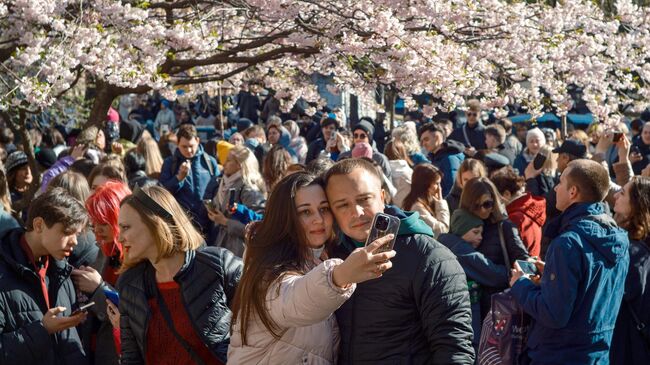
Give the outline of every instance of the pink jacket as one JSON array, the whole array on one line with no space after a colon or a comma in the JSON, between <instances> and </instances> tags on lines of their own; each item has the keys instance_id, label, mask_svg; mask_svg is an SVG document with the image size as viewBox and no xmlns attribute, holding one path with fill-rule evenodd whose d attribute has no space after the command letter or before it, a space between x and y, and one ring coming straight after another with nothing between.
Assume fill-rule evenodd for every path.
<instances>
[{"instance_id":1,"label":"pink jacket","mask_svg":"<svg viewBox=\"0 0 650 365\"><path fill-rule=\"evenodd\" d=\"M228 352L228 364L308 364L327 365L336 363L339 341L339 332L333 312L341 306L351 296L355 289L355 284L344 290L332 283L332 272L334 267L342 262L340 259L330 259L323 262L303 276L297 275L287 275L270 287L267 296L267 308L271 318L285 333L277 341L258 320L249 323L247 345L243 345L239 327L235 321Z\"/></svg>"}]
</instances>

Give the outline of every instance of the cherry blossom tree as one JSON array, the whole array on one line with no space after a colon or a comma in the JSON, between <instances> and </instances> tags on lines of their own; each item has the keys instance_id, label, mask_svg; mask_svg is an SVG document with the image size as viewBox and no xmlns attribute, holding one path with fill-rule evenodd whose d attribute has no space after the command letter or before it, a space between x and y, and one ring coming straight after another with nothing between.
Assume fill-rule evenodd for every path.
<instances>
[{"instance_id":1,"label":"cherry blossom tree","mask_svg":"<svg viewBox=\"0 0 650 365\"><path fill-rule=\"evenodd\" d=\"M517 102L536 114L547 104L564 113L570 108L569 85L580 86L589 109L602 118L617 112L622 102L638 109L645 106L649 97L650 65L650 12L628 0L617 1L614 9L605 13L591 1L583 0L532 3L495 0L240 0L223 1L195 0L162 1L4 0L0 6L0 109L7 111L23 108L29 112L51 105L83 76L95 84L96 93L89 119L92 123L102 120L111 102L119 95L157 90L170 99L181 86L194 94L226 82L238 85L243 78L262 77L268 86L277 89L287 109L299 96L314 100L317 96L305 77L314 72L333 75L338 88L362 93L372 91L378 84L387 85L405 97L426 92L442 102L438 109L452 109L471 96L481 98L487 106L501 112L505 104ZM435 108L427 108L427 114L435 113Z\"/></svg>"}]
</instances>

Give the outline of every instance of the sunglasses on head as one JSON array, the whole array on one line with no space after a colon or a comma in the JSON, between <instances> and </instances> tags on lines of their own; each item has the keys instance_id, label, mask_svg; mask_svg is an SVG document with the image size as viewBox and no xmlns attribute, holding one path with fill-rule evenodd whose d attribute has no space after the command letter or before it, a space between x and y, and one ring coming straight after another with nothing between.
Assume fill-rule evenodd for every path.
<instances>
[{"instance_id":1,"label":"sunglasses on head","mask_svg":"<svg viewBox=\"0 0 650 365\"><path fill-rule=\"evenodd\" d=\"M353 136L353 138L358 139L366 139L367 137L367 135L366 134L358 133L354 133Z\"/></svg>"},{"instance_id":2,"label":"sunglasses on head","mask_svg":"<svg viewBox=\"0 0 650 365\"><path fill-rule=\"evenodd\" d=\"M482 204L478 204L477 207L486 209L492 209L494 206L494 201L490 200L483 202Z\"/></svg>"}]
</instances>

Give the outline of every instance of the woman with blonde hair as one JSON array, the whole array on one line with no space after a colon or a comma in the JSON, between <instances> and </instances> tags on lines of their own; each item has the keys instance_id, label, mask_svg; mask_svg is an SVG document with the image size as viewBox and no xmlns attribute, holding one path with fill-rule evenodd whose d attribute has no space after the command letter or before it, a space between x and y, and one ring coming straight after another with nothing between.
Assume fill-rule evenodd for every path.
<instances>
[{"instance_id":1,"label":"woman with blonde hair","mask_svg":"<svg viewBox=\"0 0 650 365\"><path fill-rule=\"evenodd\" d=\"M150 138L142 138L138 143L137 148L137 152L144 156L145 160L145 171L148 177L154 179L158 179L162 170L163 160L158 144L154 139Z\"/></svg>"},{"instance_id":2,"label":"woman with blonde hair","mask_svg":"<svg viewBox=\"0 0 650 365\"><path fill-rule=\"evenodd\" d=\"M477 159L471 158L466 158L461 164L457 171L454 184L449 194L444 198L447 202L450 213L451 215L459 206L462 191L465 183L473 178L480 177L487 177L487 169L483 162Z\"/></svg>"},{"instance_id":3,"label":"woman with blonde hair","mask_svg":"<svg viewBox=\"0 0 650 365\"><path fill-rule=\"evenodd\" d=\"M119 282L122 350L121 363L174 364L225 364L228 345L231 313L229 306L233 299L242 269L241 261L230 252L221 248L205 247L203 239L173 195L161 187L151 186L136 190L122 201L119 216L119 239L125 254Z\"/></svg>"},{"instance_id":4,"label":"woman with blonde hair","mask_svg":"<svg viewBox=\"0 0 650 365\"><path fill-rule=\"evenodd\" d=\"M234 146L230 151L223 168L223 176L220 183L215 192L212 193L212 197L206 195L206 199L212 198L212 209L208 209L208 216L212 221L220 226L215 239L211 244L228 249L241 258L244 250L244 224L237 220L230 217L231 206L229 208L230 191L234 194L234 202L243 205L259 213L263 210L266 197L265 182L260 174L258 162L253 152L245 146Z\"/></svg>"}]
</instances>

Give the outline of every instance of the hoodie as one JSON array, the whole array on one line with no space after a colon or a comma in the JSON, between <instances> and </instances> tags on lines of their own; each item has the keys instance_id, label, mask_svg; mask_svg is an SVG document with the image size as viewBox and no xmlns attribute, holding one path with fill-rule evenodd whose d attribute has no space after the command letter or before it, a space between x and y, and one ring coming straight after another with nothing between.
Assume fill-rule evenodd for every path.
<instances>
[{"instance_id":1,"label":"hoodie","mask_svg":"<svg viewBox=\"0 0 650 365\"><path fill-rule=\"evenodd\" d=\"M420 220L417 213L403 211L393 206L386 206L384 212L399 218L401 222L394 248L397 254L391 261L393 265L381 278L357 284L355 292L336 312L340 333L339 364L387 364L406 363L414 365L436 363L473 364L474 358L469 297L465 275L456 258L448 249L432 238L433 233L430 227ZM344 259L361 243L355 243L343 235L340 244L332 248L332 256Z\"/></svg>"},{"instance_id":2,"label":"hoodie","mask_svg":"<svg viewBox=\"0 0 650 365\"><path fill-rule=\"evenodd\" d=\"M607 215L605 203L577 203L570 206L548 230L553 238L547 253L545 269L539 287L523 276L513 286L511 292L517 301L534 320L527 345L532 364L568 363L575 364L608 364L609 349L616 320L622 300L629 261L627 232L616 225L612 218Z\"/></svg>"},{"instance_id":3,"label":"hoodie","mask_svg":"<svg viewBox=\"0 0 650 365\"><path fill-rule=\"evenodd\" d=\"M443 196L447 196L453 187L455 181L456 173L464 159L464 145L454 140L447 140L435 154L428 153L432 164L439 168L442 171L443 175L441 183Z\"/></svg>"},{"instance_id":4,"label":"hoodie","mask_svg":"<svg viewBox=\"0 0 650 365\"><path fill-rule=\"evenodd\" d=\"M546 202L544 198L532 196L529 192L513 201L506 207L509 219L517 226L522 240L526 248L531 256L540 256L542 235L542 227L546 221Z\"/></svg>"}]
</instances>

